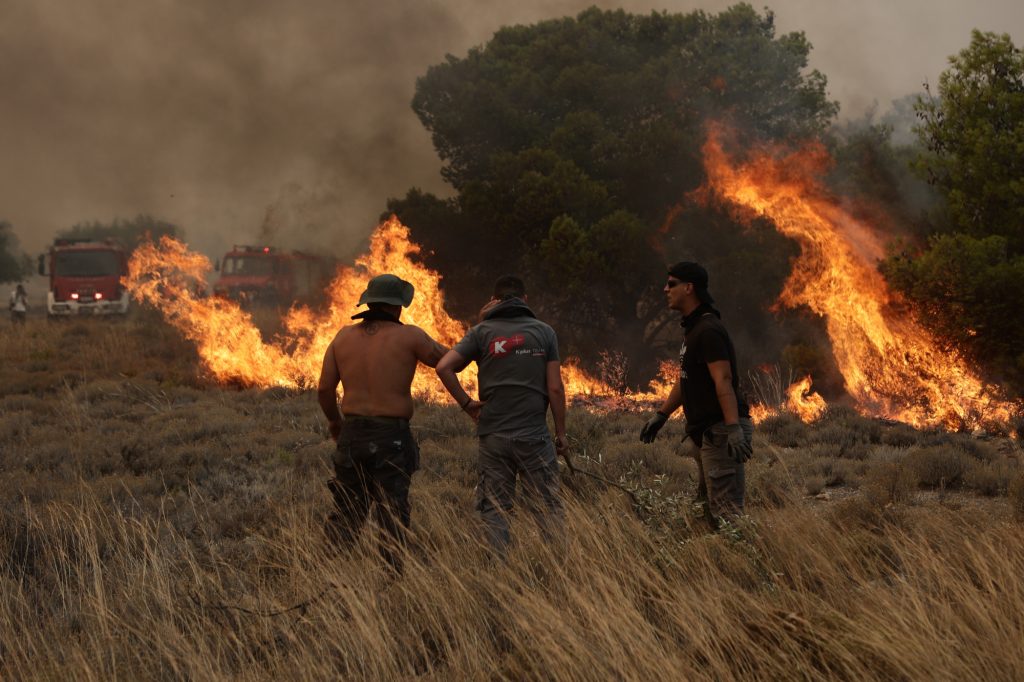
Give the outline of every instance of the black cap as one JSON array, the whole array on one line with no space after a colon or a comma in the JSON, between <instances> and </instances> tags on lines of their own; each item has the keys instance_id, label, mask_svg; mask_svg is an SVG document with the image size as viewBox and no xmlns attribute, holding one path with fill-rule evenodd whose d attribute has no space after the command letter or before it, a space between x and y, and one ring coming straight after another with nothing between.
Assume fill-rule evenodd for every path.
<instances>
[{"instance_id":1,"label":"black cap","mask_svg":"<svg viewBox=\"0 0 1024 682\"><path fill-rule=\"evenodd\" d=\"M705 268L696 262L681 261L671 266L668 271L668 274L683 282L693 283L696 294L703 303L712 304L714 301L708 291L708 274Z\"/></svg>"}]
</instances>

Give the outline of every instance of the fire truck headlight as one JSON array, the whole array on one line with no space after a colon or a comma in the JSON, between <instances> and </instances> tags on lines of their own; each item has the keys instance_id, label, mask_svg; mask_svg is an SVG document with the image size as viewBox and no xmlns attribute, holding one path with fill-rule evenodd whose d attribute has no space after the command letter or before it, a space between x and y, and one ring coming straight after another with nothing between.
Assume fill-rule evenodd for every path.
<instances>
[{"instance_id":1,"label":"fire truck headlight","mask_svg":"<svg viewBox=\"0 0 1024 682\"><path fill-rule=\"evenodd\" d=\"M98 300L102 299L103 298L103 294L100 292L96 292L95 295L95 299Z\"/></svg>"},{"instance_id":2,"label":"fire truck headlight","mask_svg":"<svg viewBox=\"0 0 1024 682\"><path fill-rule=\"evenodd\" d=\"M71 292L70 298L73 300L77 300L79 299L79 295L77 292L73 292L72 294Z\"/></svg>"}]
</instances>

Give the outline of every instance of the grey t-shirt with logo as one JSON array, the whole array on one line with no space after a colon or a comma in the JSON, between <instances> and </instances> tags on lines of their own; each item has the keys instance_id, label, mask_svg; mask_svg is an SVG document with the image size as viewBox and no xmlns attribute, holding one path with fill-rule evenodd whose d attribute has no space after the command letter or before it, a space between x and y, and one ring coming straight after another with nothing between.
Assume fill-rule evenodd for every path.
<instances>
[{"instance_id":1,"label":"grey t-shirt with logo","mask_svg":"<svg viewBox=\"0 0 1024 682\"><path fill-rule=\"evenodd\" d=\"M521 299L513 298L500 303L487 313L484 321L470 329L454 349L465 358L478 363L480 398L485 404L478 423L478 436L495 433L514 433L522 435L535 435L547 433L546 414L548 404L546 367L548 362L559 360L556 334L550 326L537 319Z\"/></svg>"}]
</instances>

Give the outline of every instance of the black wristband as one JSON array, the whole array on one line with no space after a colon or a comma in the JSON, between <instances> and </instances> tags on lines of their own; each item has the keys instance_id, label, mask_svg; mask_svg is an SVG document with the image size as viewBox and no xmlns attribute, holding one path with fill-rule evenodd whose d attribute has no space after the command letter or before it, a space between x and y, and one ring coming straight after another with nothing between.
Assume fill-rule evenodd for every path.
<instances>
[{"instance_id":1,"label":"black wristband","mask_svg":"<svg viewBox=\"0 0 1024 682\"><path fill-rule=\"evenodd\" d=\"M467 396L467 399L464 403L460 405L460 409L465 410L465 408L472 400L471 396Z\"/></svg>"},{"instance_id":2,"label":"black wristband","mask_svg":"<svg viewBox=\"0 0 1024 682\"><path fill-rule=\"evenodd\" d=\"M671 416L659 410L655 412L657 413L656 414L662 417L666 420Z\"/></svg>"}]
</instances>

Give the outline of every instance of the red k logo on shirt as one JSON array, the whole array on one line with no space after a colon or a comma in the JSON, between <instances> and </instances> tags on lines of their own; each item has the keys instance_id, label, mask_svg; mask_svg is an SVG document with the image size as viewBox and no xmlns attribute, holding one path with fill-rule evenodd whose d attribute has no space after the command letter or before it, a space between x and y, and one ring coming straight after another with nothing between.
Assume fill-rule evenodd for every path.
<instances>
[{"instance_id":1,"label":"red k logo on shirt","mask_svg":"<svg viewBox=\"0 0 1024 682\"><path fill-rule=\"evenodd\" d=\"M493 356L502 356L506 355L516 348L522 346L525 342L524 335L517 334L510 337L498 337L491 341L489 348L489 353Z\"/></svg>"}]
</instances>

